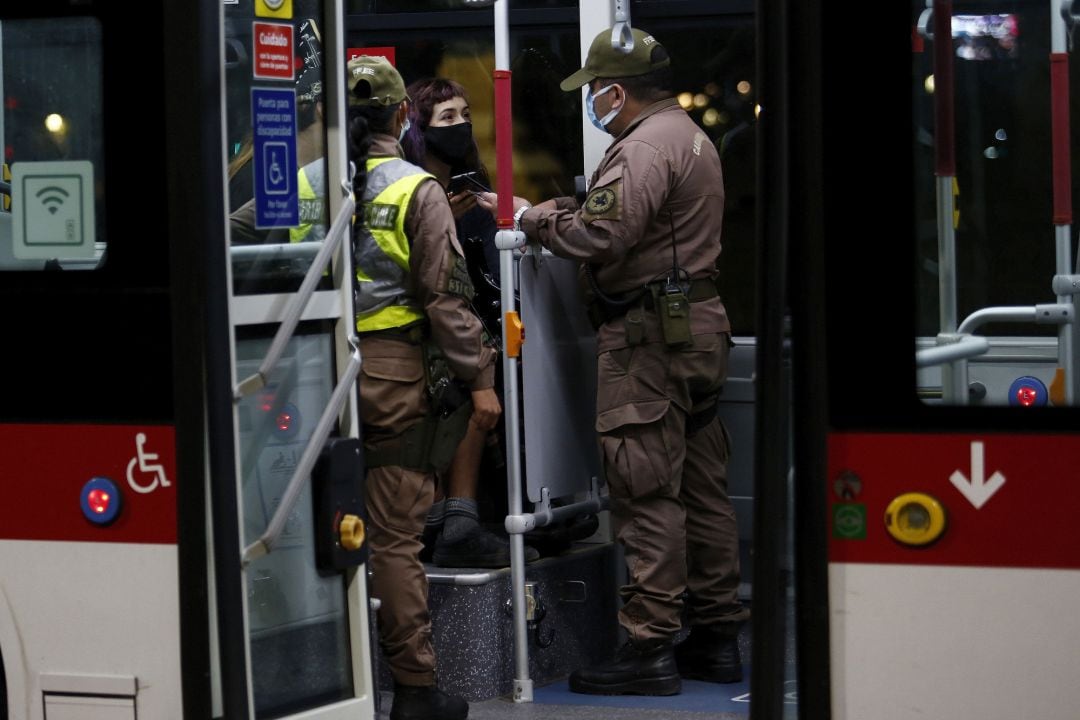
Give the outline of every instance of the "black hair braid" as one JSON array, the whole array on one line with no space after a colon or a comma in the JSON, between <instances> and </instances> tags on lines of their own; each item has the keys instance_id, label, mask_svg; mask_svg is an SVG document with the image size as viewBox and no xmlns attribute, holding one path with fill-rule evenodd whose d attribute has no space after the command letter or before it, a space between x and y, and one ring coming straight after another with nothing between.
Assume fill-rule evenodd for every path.
<instances>
[{"instance_id":1,"label":"black hair braid","mask_svg":"<svg viewBox=\"0 0 1080 720\"><path fill-rule=\"evenodd\" d=\"M352 182L354 200L359 204L366 188L367 173L366 162L372 142L372 134L367 113L362 111L368 109L357 106L350 106L348 113L348 126L349 156L355 167L355 172Z\"/></svg>"},{"instance_id":2,"label":"black hair braid","mask_svg":"<svg viewBox=\"0 0 1080 720\"><path fill-rule=\"evenodd\" d=\"M399 103L388 107L353 105L348 108L347 127L348 125L349 159L355 163L355 174L353 178L353 189L354 197L359 206L365 189L367 176L366 163L373 140L373 133L390 133L393 116L397 111Z\"/></svg>"}]
</instances>

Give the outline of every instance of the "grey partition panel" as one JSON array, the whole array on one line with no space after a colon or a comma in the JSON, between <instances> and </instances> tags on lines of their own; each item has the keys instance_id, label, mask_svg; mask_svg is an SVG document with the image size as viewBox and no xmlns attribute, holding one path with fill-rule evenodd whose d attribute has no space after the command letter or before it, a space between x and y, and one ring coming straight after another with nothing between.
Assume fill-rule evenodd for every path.
<instances>
[{"instance_id":1,"label":"grey partition panel","mask_svg":"<svg viewBox=\"0 0 1080 720\"><path fill-rule=\"evenodd\" d=\"M596 382L596 337L585 314L577 278L578 263L544 254L538 264L532 255L521 258L518 265L521 314L525 335L521 361L524 434L523 438L527 495L530 502L540 501L542 488L548 488L550 498L566 497L589 489L592 477L602 477L594 422Z\"/></svg>"}]
</instances>

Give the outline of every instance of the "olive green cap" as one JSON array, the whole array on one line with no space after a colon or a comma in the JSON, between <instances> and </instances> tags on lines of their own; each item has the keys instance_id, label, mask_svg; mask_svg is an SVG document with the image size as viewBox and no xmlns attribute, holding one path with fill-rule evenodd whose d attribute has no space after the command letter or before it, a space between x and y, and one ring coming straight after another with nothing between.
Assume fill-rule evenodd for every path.
<instances>
[{"instance_id":1,"label":"olive green cap","mask_svg":"<svg viewBox=\"0 0 1080 720\"><path fill-rule=\"evenodd\" d=\"M670 57L653 64L651 60L653 48L660 45L658 41L645 31L636 28L632 28L633 49L628 53L612 46L612 29L608 28L596 36L589 49L584 67L574 73L561 82L560 87L565 93L579 88L596 78L615 78L640 76L670 64Z\"/></svg>"},{"instance_id":2,"label":"olive green cap","mask_svg":"<svg viewBox=\"0 0 1080 720\"><path fill-rule=\"evenodd\" d=\"M408 98L402 77L385 57L361 55L350 60L347 65L347 85L349 92L348 100L350 105L381 106L385 107L396 104Z\"/></svg>"}]
</instances>

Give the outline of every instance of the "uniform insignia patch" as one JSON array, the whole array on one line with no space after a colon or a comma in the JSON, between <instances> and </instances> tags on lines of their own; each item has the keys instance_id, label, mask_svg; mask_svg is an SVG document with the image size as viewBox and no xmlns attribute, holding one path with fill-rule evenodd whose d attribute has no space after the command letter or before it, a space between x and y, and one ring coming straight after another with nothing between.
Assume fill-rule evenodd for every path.
<instances>
[{"instance_id":1,"label":"uniform insignia patch","mask_svg":"<svg viewBox=\"0 0 1080 720\"><path fill-rule=\"evenodd\" d=\"M471 301L475 295L475 291L470 277L465 259L462 257L454 254L451 266L447 289L449 293L457 295Z\"/></svg>"},{"instance_id":2,"label":"uniform insignia patch","mask_svg":"<svg viewBox=\"0 0 1080 720\"><path fill-rule=\"evenodd\" d=\"M363 208L363 212L365 224L372 229L393 229L396 224L399 209L396 205L368 203Z\"/></svg>"},{"instance_id":3,"label":"uniform insignia patch","mask_svg":"<svg viewBox=\"0 0 1080 720\"><path fill-rule=\"evenodd\" d=\"M584 213L586 222L598 219L619 219L620 211L617 191L611 186L605 186L591 191L584 202Z\"/></svg>"}]
</instances>

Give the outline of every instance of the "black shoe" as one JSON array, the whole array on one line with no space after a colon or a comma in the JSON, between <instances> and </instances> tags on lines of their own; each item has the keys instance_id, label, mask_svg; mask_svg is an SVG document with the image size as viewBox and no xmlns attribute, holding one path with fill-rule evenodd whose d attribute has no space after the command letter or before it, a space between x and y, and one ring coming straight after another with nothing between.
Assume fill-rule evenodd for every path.
<instances>
[{"instance_id":1,"label":"black shoe","mask_svg":"<svg viewBox=\"0 0 1080 720\"><path fill-rule=\"evenodd\" d=\"M452 543L446 542L441 535L436 543L432 561L436 566L450 568L501 568L510 566L510 541L478 525L463 538ZM525 545L524 554L525 562L531 562L539 558L539 553L533 548Z\"/></svg>"},{"instance_id":2,"label":"black shoe","mask_svg":"<svg viewBox=\"0 0 1080 720\"><path fill-rule=\"evenodd\" d=\"M569 678L569 687L572 692L603 695L674 695L681 692L681 682L670 641L653 642L637 647L628 642L621 647L612 661L572 672Z\"/></svg>"},{"instance_id":3,"label":"black shoe","mask_svg":"<svg viewBox=\"0 0 1080 720\"><path fill-rule=\"evenodd\" d=\"M562 521L539 527L529 531L525 534L525 540L537 549L541 556L548 557L560 555L570 550L574 542L587 538L596 532L599 522L597 515L583 515L567 521Z\"/></svg>"},{"instance_id":4,"label":"black shoe","mask_svg":"<svg viewBox=\"0 0 1080 720\"><path fill-rule=\"evenodd\" d=\"M434 686L420 687L401 685L395 683L392 708L389 716L391 720L465 720L468 715L469 707L467 702L462 698L445 693Z\"/></svg>"},{"instance_id":5,"label":"black shoe","mask_svg":"<svg viewBox=\"0 0 1080 720\"><path fill-rule=\"evenodd\" d=\"M679 672L685 678L718 683L733 683L742 681L742 668L737 633L737 625L728 623L721 626L694 626L686 640L676 646L674 652Z\"/></svg>"}]
</instances>

